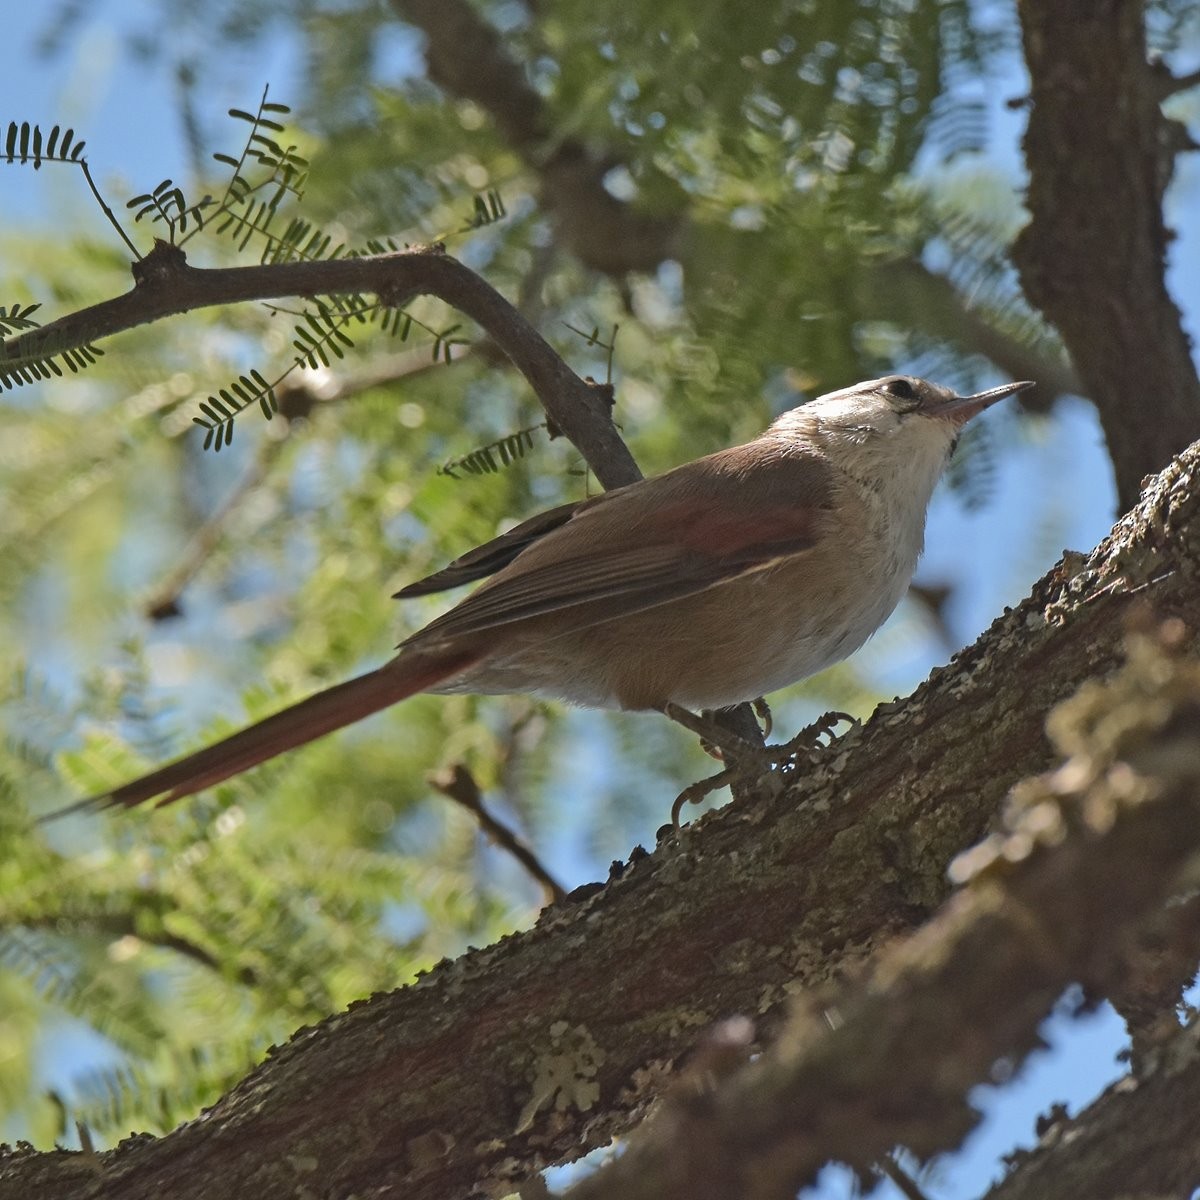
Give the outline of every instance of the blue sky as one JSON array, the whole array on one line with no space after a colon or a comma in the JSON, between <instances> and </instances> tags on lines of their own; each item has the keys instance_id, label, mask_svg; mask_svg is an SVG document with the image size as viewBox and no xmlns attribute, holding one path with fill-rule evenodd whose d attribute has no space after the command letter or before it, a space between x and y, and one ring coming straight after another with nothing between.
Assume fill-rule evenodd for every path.
<instances>
[{"instance_id":1,"label":"blue sky","mask_svg":"<svg viewBox=\"0 0 1200 1200\"><path fill-rule=\"evenodd\" d=\"M1052 419L1011 429L1015 418L1002 407L988 414L1003 449L991 499L982 509L969 510L943 489L931 509L926 552L917 579L955 584L949 619L953 641L960 646L973 640L1006 605L1018 602L1065 548L1088 550L1106 533L1115 516L1112 477L1094 413L1082 400L1060 403ZM133 65L121 52L121 31L138 26L147 7L139 0L86 6L86 30L63 56L43 63L30 51L47 18L44 6L14 4L5 15L6 69L0 84L0 119L71 125L87 140L90 163L101 185L110 184L110 200L152 186L165 176L186 176L186 159L171 79L162 65ZM1083 1019L1053 1018L1046 1026L1052 1049L1034 1056L1019 1077L1003 1089L982 1089L978 1098L990 1117L961 1154L941 1164L929 1190L937 1200L956 1200L977 1194L998 1171L998 1155L1032 1139L1032 1115L1059 1099L1080 1107L1107 1081L1122 1073L1115 1057L1122 1044L1119 1021L1107 1009ZM52 216L95 223L95 235L108 237L102 219L71 171L0 169L0 218L9 229ZM1170 283L1194 335L1200 328L1200 164L1195 155L1182 160L1167 212L1180 235L1172 247ZM891 637L887 630L861 653L867 673L885 692L909 692L948 651L909 608L896 616L894 631L922 636ZM251 107L258 95L246 95L246 79L270 79L274 95L287 99L297 64L285 37L274 41L273 61L231 61L204 89L205 119L214 120L229 106ZM988 92L997 163L1019 175L1021 114L1003 102L1024 92L1023 68L1014 58ZM558 868L571 884L597 876L597 865L576 848L563 844ZM78 1069L89 1042L66 1042L45 1059L48 1072L63 1077ZM848 1180L832 1171L819 1189L823 1197L847 1195ZM882 1195L899 1195L888 1184Z\"/></svg>"}]
</instances>

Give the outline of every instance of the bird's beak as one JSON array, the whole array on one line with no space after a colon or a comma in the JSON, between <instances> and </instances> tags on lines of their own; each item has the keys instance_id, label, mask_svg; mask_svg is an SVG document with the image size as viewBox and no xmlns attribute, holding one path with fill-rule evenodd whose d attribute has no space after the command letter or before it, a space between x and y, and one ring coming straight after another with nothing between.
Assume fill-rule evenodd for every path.
<instances>
[{"instance_id":1,"label":"bird's beak","mask_svg":"<svg viewBox=\"0 0 1200 1200\"><path fill-rule=\"evenodd\" d=\"M1022 381L1003 385L972 395L960 397L956 395L945 401L932 405L925 411L927 415L947 418L960 426L999 400L1036 386L1033 381Z\"/></svg>"}]
</instances>

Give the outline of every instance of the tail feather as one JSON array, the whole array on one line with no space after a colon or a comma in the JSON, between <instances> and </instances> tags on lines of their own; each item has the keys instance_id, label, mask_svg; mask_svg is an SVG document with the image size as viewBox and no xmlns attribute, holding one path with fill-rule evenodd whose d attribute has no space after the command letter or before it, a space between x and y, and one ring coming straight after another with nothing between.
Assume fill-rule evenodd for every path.
<instances>
[{"instance_id":1,"label":"tail feather","mask_svg":"<svg viewBox=\"0 0 1200 1200\"><path fill-rule=\"evenodd\" d=\"M434 658L402 656L375 670L326 689L224 739L110 791L80 801L42 817L42 822L82 811L93 811L119 805L133 806L159 796L162 806L214 785L293 748L308 743L426 689L468 667L479 654Z\"/></svg>"}]
</instances>

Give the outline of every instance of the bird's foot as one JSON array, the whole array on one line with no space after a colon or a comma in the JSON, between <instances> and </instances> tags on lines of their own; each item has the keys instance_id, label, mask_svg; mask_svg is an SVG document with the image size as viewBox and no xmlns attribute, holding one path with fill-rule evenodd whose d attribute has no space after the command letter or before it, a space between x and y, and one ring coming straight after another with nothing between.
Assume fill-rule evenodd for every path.
<instances>
[{"instance_id":1,"label":"bird's foot","mask_svg":"<svg viewBox=\"0 0 1200 1200\"><path fill-rule=\"evenodd\" d=\"M689 785L676 797L671 810L671 825L676 833L682 828L681 817L682 810L686 805L699 803L713 792L730 783L738 772L738 767L726 767L725 769L708 778Z\"/></svg>"},{"instance_id":2,"label":"bird's foot","mask_svg":"<svg viewBox=\"0 0 1200 1200\"><path fill-rule=\"evenodd\" d=\"M764 696L753 699L750 703L756 717L759 721L764 742L770 735L773 730L773 716L769 705Z\"/></svg>"},{"instance_id":3,"label":"bird's foot","mask_svg":"<svg viewBox=\"0 0 1200 1200\"><path fill-rule=\"evenodd\" d=\"M780 761L796 752L817 749L829 743L822 743L822 738L827 737L832 741L836 727L843 722L851 726L858 724L857 719L848 713L835 710L823 715L815 721L802 729L789 741L770 748Z\"/></svg>"},{"instance_id":4,"label":"bird's foot","mask_svg":"<svg viewBox=\"0 0 1200 1200\"><path fill-rule=\"evenodd\" d=\"M831 739L839 723L857 724L856 718L844 712L834 711L827 713L784 743L756 746L712 721L708 713L699 716L670 703L663 708L664 714L718 747L727 766L715 775L686 787L675 799L671 812L671 824L677 831L681 826L681 812L686 805L700 802L713 792L738 780L757 779L795 754L815 750L823 745L822 738ZM769 731L770 713L764 700L753 702L756 713L765 720Z\"/></svg>"}]
</instances>

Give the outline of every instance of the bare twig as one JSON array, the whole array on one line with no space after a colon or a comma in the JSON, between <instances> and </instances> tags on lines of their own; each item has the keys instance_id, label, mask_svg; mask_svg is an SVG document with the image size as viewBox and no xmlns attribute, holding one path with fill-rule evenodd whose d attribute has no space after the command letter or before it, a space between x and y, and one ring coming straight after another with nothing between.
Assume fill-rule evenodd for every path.
<instances>
[{"instance_id":1,"label":"bare twig","mask_svg":"<svg viewBox=\"0 0 1200 1200\"><path fill-rule=\"evenodd\" d=\"M887 1155L878 1162L877 1167L878 1172L892 1181L905 1198L905 1200L929 1200L928 1195L915 1179L906 1171L894 1155Z\"/></svg>"},{"instance_id":2,"label":"bare twig","mask_svg":"<svg viewBox=\"0 0 1200 1200\"><path fill-rule=\"evenodd\" d=\"M153 621L163 621L181 614L180 600L183 591L199 572L223 540L230 520L239 511L246 500L266 479L271 465L276 461L285 443L286 435L281 438L270 438L260 445L252 462L221 503L196 531L186 545L179 559L152 590L142 606L146 616Z\"/></svg>"},{"instance_id":3,"label":"bare twig","mask_svg":"<svg viewBox=\"0 0 1200 1200\"><path fill-rule=\"evenodd\" d=\"M219 972L223 964L206 949L189 939L164 931L140 928L130 912L96 910L33 914L27 916L13 915L8 924L34 929L45 929L61 934L66 928L95 930L114 940L125 937L135 937L143 943L170 950L203 966ZM253 978L245 978L245 982L254 982Z\"/></svg>"},{"instance_id":4,"label":"bare twig","mask_svg":"<svg viewBox=\"0 0 1200 1200\"><path fill-rule=\"evenodd\" d=\"M1164 100L1172 96L1191 89L1200 85L1200 69L1175 76L1161 59L1150 63L1150 71L1153 82L1153 90L1160 100Z\"/></svg>"},{"instance_id":5,"label":"bare twig","mask_svg":"<svg viewBox=\"0 0 1200 1200\"><path fill-rule=\"evenodd\" d=\"M430 775L427 780L434 789L472 813L485 833L493 842L512 856L544 890L547 904L563 900L568 893L542 863L531 848L492 814L485 805L477 782L468 768L460 763Z\"/></svg>"}]
</instances>

